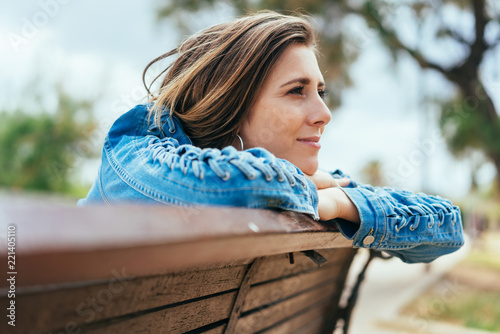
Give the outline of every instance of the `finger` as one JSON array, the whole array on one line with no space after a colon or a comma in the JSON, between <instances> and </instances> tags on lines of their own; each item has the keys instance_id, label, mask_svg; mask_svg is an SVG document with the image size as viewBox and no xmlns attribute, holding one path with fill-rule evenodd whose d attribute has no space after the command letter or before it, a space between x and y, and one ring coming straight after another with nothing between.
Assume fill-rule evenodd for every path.
<instances>
[{"instance_id":1,"label":"finger","mask_svg":"<svg viewBox=\"0 0 500 334\"><path fill-rule=\"evenodd\" d=\"M348 186L351 182L352 181L348 178L342 178L340 179L336 179L336 183L339 184L336 186L340 187L344 187Z\"/></svg>"},{"instance_id":2,"label":"finger","mask_svg":"<svg viewBox=\"0 0 500 334\"><path fill-rule=\"evenodd\" d=\"M318 171L318 172L312 175L305 175L309 180L315 184L318 189L322 189L332 187L334 187L334 180L329 174L323 173L322 173Z\"/></svg>"}]
</instances>

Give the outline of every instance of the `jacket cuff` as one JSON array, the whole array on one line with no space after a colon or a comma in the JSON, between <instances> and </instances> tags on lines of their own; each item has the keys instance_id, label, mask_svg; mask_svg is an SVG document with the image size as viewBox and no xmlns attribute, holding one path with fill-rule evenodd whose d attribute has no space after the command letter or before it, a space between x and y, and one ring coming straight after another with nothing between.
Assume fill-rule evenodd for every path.
<instances>
[{"instance_id":1,"label":"jacket cuff","mask_svg":"<svg viewBox=\"0 0 500 334\"><path fill-rule=\"evenodd\" d=\"M318 203L319 201L318 193L316 185L311 181L308 178L304 177L307 183L308 189L307 189L310 196L310 201L312 206L309 212L305 212L310 215L311 215L314 220L319 221Z\"/></svg>"},{"instance_id":2,"label":"jacket cuff","mask_svg":"<svg viewBox=\"0 0 500 334\"><path fill-rule=\"evenodd\" d=\"M341 219L336 219L337 224L342 234L347 238L353 241L353 247L374 248L378 248L384 236L384 229L385 215L379 202L372 194L369 190L361 188L339 188L346 194L356 207L360 216L360 224Z\"/></svg>"}]
</instances>

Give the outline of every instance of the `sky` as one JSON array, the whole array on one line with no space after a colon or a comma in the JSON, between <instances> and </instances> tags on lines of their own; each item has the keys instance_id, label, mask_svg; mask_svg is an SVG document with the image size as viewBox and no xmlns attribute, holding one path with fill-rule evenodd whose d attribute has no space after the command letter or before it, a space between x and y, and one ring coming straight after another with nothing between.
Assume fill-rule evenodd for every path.
<instances>
[{"instance_id":1,"label":"sky","mask_svg":"<svg viewBox=\"0 0 500 334\"><path fill-rule=\"evenodd\" d=\"M100 98L95 110L99 128L91 143L100 150L103 138L115 118L141 101L145 93L142 84L142 71L151 60L175 47L180 37L172 22L167 20L157 23L154 10L159 1L152 0L123 2L115 0L101 1L42 0L34 1L11 2L1 7L0 20L0 107L8 109L19 105L35 109L22 99L27 83L33 80L50 88L50 83L62 81L66 89L75 96ZM383 164L383 174L390 183L398 187L415 191L424 190L428 192L456 198L466 194L469 186L470 161L453 159L448 152L443 138L432 120L437 116L436 109L422 104L422 90L429 89L448 95L451 89L438 75L431 73L422 74L411 60L404 59L396 65L387 53L360 23L353 19L346 27L356 35L361 54L351 68L353 86L343 91L343 105L333 112L332 120L324 134L320 154L320 168L328 170L340 169L356 179L362 178L362 168L371 160L377 159ZM214 15L188 17L195 31L212 24L229 20L232 12L230 7L220 5ZM85 182L92 182L97 173L98 160L81 162L79 178ZM487 80L495 93L496 102L500 105L500 77L494 72ZM479 182L485 184L490 182L494 174L493 166L486 164L481 168ZM53 105L48 92L45 104L49 110ZM495 69L500 63L487 65ZM467 25L467 18L460 18L463 22ZM456 50L456 56L460 57L460 50Z\"/></svg>"}]
</instances>

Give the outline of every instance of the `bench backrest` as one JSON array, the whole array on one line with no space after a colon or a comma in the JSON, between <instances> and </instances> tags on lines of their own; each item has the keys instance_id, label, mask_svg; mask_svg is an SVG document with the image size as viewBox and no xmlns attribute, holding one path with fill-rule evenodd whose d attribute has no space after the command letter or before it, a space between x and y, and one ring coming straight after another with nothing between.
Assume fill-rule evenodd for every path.
<instances>
[{"instance_id":1,"label":"bench backrest","mask_svg":"<svg viewBox=\"0 0 500 334\"><path fill-rule=\"evenodd\" d=\"M316 222L302 214L237 208L126 207L97 207L87 208L47 207L27 208L2 206L1 217L3 231L15 225L16 248L15 283L16 327L9 326L5 320L0 324L1 332L16 333L294 333L331 333L348 269L355 253L349 241L342 237L332 222ZM0 285L2 291L1 306L8 305L13 298L8 298L9 282L5 278ZM7 263L6 245L2 246L2 262ZM319 267L321 256L328 261Z\"/></svg>"}]
</instances>

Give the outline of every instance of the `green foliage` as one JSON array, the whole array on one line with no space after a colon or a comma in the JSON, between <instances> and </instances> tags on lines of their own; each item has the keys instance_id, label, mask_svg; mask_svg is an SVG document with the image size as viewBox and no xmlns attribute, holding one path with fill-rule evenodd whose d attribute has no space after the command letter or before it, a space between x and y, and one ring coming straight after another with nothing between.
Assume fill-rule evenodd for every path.
<instances>
[{"instance_id":1,"label":"green foliage","mask_svg":"<svg viewBox=\"0 0 500 334\"><path fill-rule=\"evenodd\" d=\"M494 156L500 156L500 142L499 138L500 130L500 117L493 122L483 113L477 112L477 109L486 108L481 105L485 102L476 99L473 104L469 103L461 98L457 98L456 100L448 102L443 105L440 121L440 126L444 136L452 153L459 156L467 153L471 149L483 150L486 154Z\"/></svg>"},{"instance_id":2,"label":"green foliage","mask_svg":"<svg viewBox=\"0 0 500 334\"><path fill-rule=\"evenodd\" d=\"M500 258L494 252L489 252L481 251L477 249L473 249L467 256L464 261L464 263L474 266L495 270L500 274ZM496 237L499 234L491 234ZM494 243L496 242L491 242Z\"/></svg>"},{"instance_id":3,"label":"green foliage","mask_svg":"<svg viewBox=\"0 0 500 334\"><path fill-rule=\"evenodd\" d=\"M500 273L500 261L496 253L496 241L499 236L495 233L484 233L481 239L474 242L476 246L465 259L449 272L443 280L437 283L427 291L408 304L403 310L404 314L411 317L451 323L473 328L496 332L500 330L500 291L500 285L497 278ZM490 239L492 247L488 247L488 242L483 242Z\"/></svg>"},{"instance_id":4,"label":"green foliage","mask_svg":"<svg viewBox=\"0 0 500 334\"><path fill-rule=\"evenodd\" d=\"M82 158L87 158L95 155L87 141L95 127L92 115L93 102L75 99L60 89L57 91L58 97L58 106L54 113L50 113L44 110L37 111L35 115L19 109L0 112L0 185L14 188L72 193L71 177L75 162Z\"/></svg>"},{"instance_id":5,"label":"green foliage","mask_svg":"<svg viewBox=\"0 0 500 334\"><path fill-rule=\"evenodd\" d=\"M500 261L497 254L498 233L489 230L473 241L472 248L467 257L455 266L447 275L428 290L406 305L403 310L403 314L412 318L424 319L452 323L463 326L485 330L496 331L500 330L500 324L498 320L500 316L500 284L496 278L500 273Z\"/></svg>"},{"instance_id":6,"label":"green foliage","mask_svg":"<svg viewBox=\"0 0 500 334\"><path fill-rule=\"evenodd\" d=\"M468 287L468 290L459 295L453 303L443 303L442 308L437 311L433 310L432 306L437 302L439 295L427 295L418 300L416 308L425 309L435 311L416 315L418 317L454 323L468 327L491 331L500 331L500 325L497 320L500 318L500 307L499 294L488 291L482 291L474 287Z\"/></svg>"}]
</instances>

